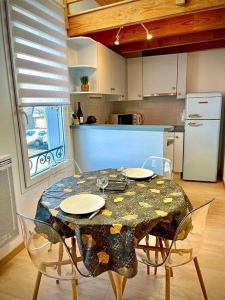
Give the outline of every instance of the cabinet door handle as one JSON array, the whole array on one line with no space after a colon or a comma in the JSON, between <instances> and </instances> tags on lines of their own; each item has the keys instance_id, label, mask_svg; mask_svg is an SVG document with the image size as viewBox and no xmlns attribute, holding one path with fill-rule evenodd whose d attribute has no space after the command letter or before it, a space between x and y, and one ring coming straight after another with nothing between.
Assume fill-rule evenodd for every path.
<instances>
[{"instance_id":1,"label":"cabinet door handle","mask_svg":"<svg viewBox=\"0 0 225 300\"><path fill-rule=\"evenodd\" d=\"M189 114L189 117L192 118L200 118L203 117L199 114Z\"/></svg>"},{"instance_id":2,"label":"cabinet door handle","mask_svg":"<svg viewBox=\"0 0 225 300\"><path fill-rule=\"evenodd\" d=\"M136 95L140 98L141 96L141 94Z\"/></svg>"},{"instance_id":3,"label":"cabinet door handle","mask_svg":"<svg viewBox=\"0 0 225 300\"><path fill-rule=\"evenodd\" d=\"M191 122L187 124L190 126L195 127L203 126L202 125L204 124L200 123Z\"/></svg>"},{"instance_id":4,"label":"cabinet door handle","mask_svg":"<svg viewBox=\"0 0 225 300\"><path fill-rule=\"evenodd\" d=\"M174 86L173 85L172 90L175 90L177 88Z\"/></svg>"}]
</instances>

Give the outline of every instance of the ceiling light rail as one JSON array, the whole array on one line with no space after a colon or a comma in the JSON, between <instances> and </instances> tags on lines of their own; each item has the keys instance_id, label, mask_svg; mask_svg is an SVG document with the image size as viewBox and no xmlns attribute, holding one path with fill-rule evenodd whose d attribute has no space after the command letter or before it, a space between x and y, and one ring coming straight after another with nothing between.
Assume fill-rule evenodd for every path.
<instances>
[{"instance_id":1,"label":"ceiling light rail","mask_svg":"<svg viewBox=\"0 0 225 300\"><path fill-rule=\"evenodd\" d=\"M147 27L142 23L139 24L142 26L146 33L146 38L147 40L151 40L153 37L151 33ZM120 45L120 36L121 30L125 27L123 26L119 28L116 35L114 43L116 45Z\"/></svg>"}]
</instances>

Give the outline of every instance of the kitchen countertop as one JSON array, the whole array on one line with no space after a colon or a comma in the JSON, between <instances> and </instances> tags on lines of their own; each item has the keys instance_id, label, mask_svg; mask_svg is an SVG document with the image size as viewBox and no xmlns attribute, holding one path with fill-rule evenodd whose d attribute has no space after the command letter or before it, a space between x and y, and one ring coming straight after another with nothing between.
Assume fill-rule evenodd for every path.
<instances>
[{"instance_id":1,"label":"kitchen countertop","mask_svg":"<svg viewBox=\"0 0 225 300\"><path fill-rule=\"evenodd\" d=\"M113 130L123 130L142 131L174 131L174 126L166 125L129 125L111 124L94 124L88 125L90 124L86 124L82 125L71 125L70 128L79 129L94 129Z\"/></svg>"}]
</instances>

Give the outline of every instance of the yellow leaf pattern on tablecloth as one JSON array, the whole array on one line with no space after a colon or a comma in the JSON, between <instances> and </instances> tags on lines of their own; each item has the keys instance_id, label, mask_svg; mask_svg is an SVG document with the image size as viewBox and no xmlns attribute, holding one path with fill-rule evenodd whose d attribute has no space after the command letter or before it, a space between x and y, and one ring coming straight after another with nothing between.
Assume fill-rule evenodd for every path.
<instances>
[{"instance_id":1,"label":"yellow leaf pattern on tablecloth","mask_svg":"<svg viewBox=\"0 0 225 300\"><path fill-rule=\"evenodd\" d=\"M109 176L109 177L114 178L118 177L116 176L118 175L112 174L110 175Z\"/></svg>"},{"instance_id":2,"label":"yellow leaf pattern on tablecloth","mask_svg":"<svg viewBox=\"0 0 225 300\"><path fill-rule=\"evenodd\" d=\"M81 176L82 175L75 174L74 177L76 178L80 178Z\"/></svg>"},{"instance_id":3,"label":"yellow leaf pattern on tablecloth","mask_svg":"<svg viewBox=\"0 0 225 300\"><path fill-rule=\"evenodd\" d=\"M99 263L106 264L109 262L109 256L106 252L102 251L98 253L97 254L99 262Z\"/></svg>"},{"instance_id":4,"label":"yellow leaf pattern on tablecloth","mask_svg":"<svg viewBox=\"0 0 225 300\"><path fill-rule=\"evenodd\" d=\"M102 209L101 215L107 216L111 216L112 215L112 211L108 210L109 209L104 209L103 211Z\"/></svg>"},{"instance_id":5,"label":"yellow leaf pattern on tablecloth","mask_svg":"<svg viewBox=\"0 0 225 300\"><path fill-rule=\"evenodd\" d=\"M159 216L164 217L168 215L168 213L164 211L159 210L155 210L155 213Z\"/></svg>"},{"instance_id":6,"label":"yellow leaf pattern on tablecloth","mask_svg":"<svg viewBox=\"0 0 225 300\"><path fill-rule=\"evenodd\" d=\"M157 181L156 184L160 185L164 184L164 181L160 180L162 181Z\"/></svg>"},{"instance_id":7,"label":"yellow leaf pattern on tablecloth","mask_svg":"<svg viewBox=\"0 0 225 300\"><path fill-rule=\"evenodd\" d=\"M129 220L133 220L137 219L138 215L127 215L123 217L122 218L122 219Z\"/></svg>"},{"instance_id":8,"label":"yellow leaf pattern on tablecloth","mask_svg":"<svg viewBox=\"0 0 225 300\"><path fill-rule=\"evenodd\" d=\"M49 212L50 210L51 215L55 217L55 215L56 217L59 211L55 209L50 209Z\"/></svg>"},{"instance_id":9,"label":"yellow leaf pattern on tablecloth","mask_svg":"<svg viewBox=\"0 0 225 300\"><path fill-rule=\"evenodd\" d=\"M181 196L183 194L180 192L174 192L169 194L172 196Z\"/></svg>"},{"instance_id":10,"label":"yellow leaf pattern on tablecloth","mask_svg":"<svg viewBox=\"0 0 225 300\"><path fill-rule=\"evenodd\" d=\"M137 193L134 191L127 191L129 192L125 192L124 195L131 196L135 195Z\"/></svg>"},{"instance_id":11,"label":"yellow leaf pattern on tablecloth","mask_svg":"<svg viewBox=\"0 0 225 300\"><path fill-rule=\"evenodd\" d=\"M96 245L96 243L92 236L93 235L87 234L82 234L81 238L83 243L86 247L86 248L90 248Z\"/></svg>"},{"instance_id":12,"label":"yellow leaf pattern on tablecloth","mask_svg":"<svg viewBox=\"0 0 225 300\"><path fill-rule=\"evenodd\" d=\"M173 200L173 198L167 197L163 199L163 202L166 203L171 203Z\"/></svg>"},{"instance_id":13,"label":"yellow leaf pattern on tablecloth","mask_svg":"<svg viewBox=\"0 0 225 300\"><path fill-rule=\"evenodd\" d=\"M92 180L98 178L95 176L90 176L85 179L89 180Z\"/></svg>"},{"instance_id":14,"label":"yellow leaf pattern on tablecloth","mask_svg":"<svg viewBox=\"0 0 225 300\"><path fill-rule=\"evenodd\" d=\"M152 207L153 206L148 203L144 202L139 202L139 204L141 207L148 208Z\"/></svg>"},{"instance_id":15,"label":"yellow leaf pattern on tablecloth","mask_svg":"<svg viewBox=\"0 0 225 300\"><path fill-rule=\"evenodd\" d=\"M110 233L113 234L119 234L122 228L122 224L113 224L111 228L110 226Z\"/></svg>"},{"instance_id":16,"label":"yellow leaf pattern on tablecloth","mask_svg":"<svg viewBox=\"0 0 225 300\"><path fill-rule=\"evenodd\" d=\"M85 183L85 180L81 180L76 183L81 184Z\"/></svg>"},{"instance_id":17,"label":"yellow leaf pattern on tablecloth","mask_svg":"<svg viewBox=\"0 0 225 300\"><path fill-rule=\"evenodd\" d=\"M141 183L137 183L137 186L145 188L143 187L146 187L146 184Z\"/></svg>"},{"instance_id":18,"label":"yellow leaf pattern on tablecloth","mask_svg":"<svg viewBox=\"0 0 225 300\"><path fill-rule=\"evenodd\" d=\"M69 222L68 226L70 229L75 230L76 228L76 224L70 223Z\"/></svg>"},{"instance_id":19,"label":"yellow leaf pattern on tablecloth","mask_svg":"<svg viewBox=\"0 0 225 300\"><path fill-rule=\"evenodd\" d=\"M108 171L103 171L105 170L99 172L102 174L108 174Z\"/></svg>"},{"instance_id":20,"label":"yellow leaf pattern on tablecloth","mask_svg":"<svg viewBox=\"0 0 225 300\"><path fill-rule=\"evenodd\" d=\"M160 190L156 189L151 189L149 190L153 193L155 193L159 194L160 192Z\"/></svg>"},{"instance_id":21,"label":"yellow leaf pattern on tablecloth","mask_svg":"<svg viewBox=\"0 0 225 300\"><path fill-rule=\"evenodd\" d=\"M124 198L125 197L117 197L113 200L116 204L118 202L122 202Z\"/></svg>"},{"instance_id":22,"label":"yellow leaf pattern on tablecloth","mask_svg":"<svg viewBox=\"0 0 225 300\"><path fill-rule=\"evenodd\" d=\"M63 190L65 193L69 193L73 191L71 188L66 188Z\"/></svg>"}]
</instances>

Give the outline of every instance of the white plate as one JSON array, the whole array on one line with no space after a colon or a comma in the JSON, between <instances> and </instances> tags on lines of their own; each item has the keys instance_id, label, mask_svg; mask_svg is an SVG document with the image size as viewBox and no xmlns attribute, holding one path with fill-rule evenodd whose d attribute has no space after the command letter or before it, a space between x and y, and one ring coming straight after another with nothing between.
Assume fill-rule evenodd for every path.
<instances>
[{"instance_id":1,"label":"white plate","mask_svg":"<svg viewBox=\"0 0 225 300\"><path fill-rule=\"evenodd\" d=\"M121 173L128 178L133 179L145 179L150 177L154 175L154 172L152 170L141 168L130 168L126 169Z\"/></svg>"},{"instance_id":2,"label":"white plate","mask_svg":"<svg viewBox=\"0 0 225 300\"><path fill-rule=\"evenodd\" d=\"M95 211L101 208L105 205L105 199L97 195L91 194L77 194L65 199L60 205L61 210L62 210L67 213L72 214L87 214Z\"/></svg>"}]
</instances>

